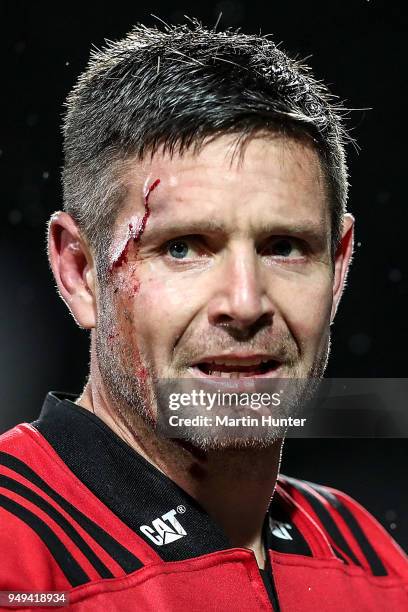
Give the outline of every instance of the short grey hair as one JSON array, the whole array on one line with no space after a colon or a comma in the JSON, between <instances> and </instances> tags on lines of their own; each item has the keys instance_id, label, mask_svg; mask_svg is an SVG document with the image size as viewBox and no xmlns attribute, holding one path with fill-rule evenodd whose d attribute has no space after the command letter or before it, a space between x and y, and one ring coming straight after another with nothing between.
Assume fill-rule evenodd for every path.
<instances>
[{"instance_id":1,"label":"short grey hair","mask_svg":"<svg viewBox=\"0 0 408 612\"><path fill-rule=\"evenodd\" d=\"M331 241L333 255L340 239L348 191L348 177L345 152L345 144L351 140L344 125L344 110L323 84L314 78L308 66L290 58L266 36L248 35L230 30L218 32L207 29L195 21L191 26L166 26L163 30L138 25L123 39L93 53L88 66L67 98L67 110L63 126L64 144L64 162L63 175L64 209L75 219L95 254L99 279L106 279L109 266L107 253L111 243L114 224L124 195L123 174L124 163L131 158L143 159L145 155L154 153L161 146L172 154L176 151L181 154L192 146L198 150L209 136L234 133L240 142L257 131L281 132L296 137L307 137L318 151L327 182L331 213L332 230Z\"/></svg>"}]
</instances>

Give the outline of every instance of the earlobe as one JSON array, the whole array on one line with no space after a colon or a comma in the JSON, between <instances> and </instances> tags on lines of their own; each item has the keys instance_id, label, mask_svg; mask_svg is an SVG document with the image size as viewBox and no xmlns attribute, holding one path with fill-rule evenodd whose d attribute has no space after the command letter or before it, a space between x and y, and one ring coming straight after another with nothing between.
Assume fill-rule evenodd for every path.
<instances>
[{"instance_id":1,"label":"earlobe","mask_svg":"<svg viewBox=\"0 0 408 612\"><path fill-rule=\"evenodd\" d=\"M336 252L335 261L335 266L333 284L333 297L331 315L331 323L333 322L346 282L348 271L352 260L354 241L354 218L350 213L345 213L343 220L343 224L341 240Z\"/></svg>"},{"instance_id":2,"label":"earlobe","mask_svg":"<svg viewBox=\"0 0 408 612\"><path fill-rule=\"evenodd\" d=\"M49 223L48 240L48 252L50 264L61 296L67 305L78 324L83 328L90 329L95 328L96 318L95 275L93 257L81 235L77 225L70 215L64 212L57 212L52 216Z\"/></svg>"}]
</instances>

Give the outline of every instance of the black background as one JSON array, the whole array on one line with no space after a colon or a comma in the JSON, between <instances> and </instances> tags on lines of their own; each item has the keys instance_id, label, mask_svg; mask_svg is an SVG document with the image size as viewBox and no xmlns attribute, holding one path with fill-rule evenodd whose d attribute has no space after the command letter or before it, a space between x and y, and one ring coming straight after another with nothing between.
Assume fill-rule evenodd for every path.
<instances>
[{"instance_id":1,"label":"black background","mask_svg":"<svg viewBox=\"0 0 408 612\"><path fill-rule=\"evenodd\" d=\"M407 55L406 51L407 21L403 3L359 0L344 2L288 2L228 0L186 3L176 0L170 4L155 1L135 3L83 3L1 2L1 119L0 148L1 202L0 249L2 272L0 315L1 430L36 416L47 389L81 391L88 368L88 333L77 329L63 302L57 297L45 254L45 226L50 213L62 207L59 171L62 163L60 126L63 101L79 72L85 68L91 45L101 46L105 40L122 37L138 20L150 26L155 23L152 13L171 23L184 21L183 15L195 16L212 27L222 11L220 27L235 26L249 32L272 33L292 55L309 56L316 76L327 82L349 107L364 109L352 113L349 123L361 149L358 155L350 148L351 193L349 209L356 217L356 252L347 287L333 330L333 350L327 375L335 377L407 377L407 369L408 307L407 252L406 153ZM282 472L342 488L363 503L408 550L406 472L408 445L406 439L286 441Z\"/></svg>"}]
</instances>

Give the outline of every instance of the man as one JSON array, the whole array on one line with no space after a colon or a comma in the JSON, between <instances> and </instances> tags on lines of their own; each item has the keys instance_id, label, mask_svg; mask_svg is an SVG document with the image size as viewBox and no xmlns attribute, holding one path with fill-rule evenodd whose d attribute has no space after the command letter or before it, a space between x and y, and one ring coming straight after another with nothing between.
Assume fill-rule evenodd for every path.
<instances>
[{"instance_id":1,"label":"man","mask_svg":"<svg viewBox=\"0 0 408 612\"><path fill-rule=\"evenodd\" d=\"M278 475L282 443L280 430L216 437L201 428L185 430L183 438L160 435L158 428L160 380L193 382L199 385L267 383L279 379L321 379L329 354L329 329L339 303L352 253L354 218L346 212L347 176L344 148L347 139L339 107L334 106L325 87L315 81L308 69L291 60L267 38L206 30L197 24L192 27L167 27L162 31L137 26L125 39L96 52L68 99L65 123L64 211L53 214L49 227L49 257L59 291L78 325L91 331L90 376L80 398L49 393L38 421L16 427L2 437L0 498L2 559L0 585L6 591L63 591L72 610L364 610L405 610L408 569L405 555L381 527L362 507L341 492Z\"/></svg>"}]
</instances>

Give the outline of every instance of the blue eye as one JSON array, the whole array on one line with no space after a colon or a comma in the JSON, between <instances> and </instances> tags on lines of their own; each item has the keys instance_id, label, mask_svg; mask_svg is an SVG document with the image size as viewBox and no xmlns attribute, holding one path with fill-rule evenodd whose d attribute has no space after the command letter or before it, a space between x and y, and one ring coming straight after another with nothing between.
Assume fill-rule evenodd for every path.
<instances>
[{"instance_id":1,"label":"blue eye","mask_svg":"<svg viewBox=\"0 0 408 612\"><path fill-rule=\"evenodd\" d=\"M290 240L284 239L282 239L276 242L275 243L273 249L275 255L283 257L287 257L291 254L293 249L293 245Z\"/></svg>"},{"instance_id":2,"label":"blue eye","mask_svg":"<svg viewBox=\"0 0 408 612\"><path fill-rule=\"evenodd\" d=\"M304 249L298 240L292 238L278 237L277 238L273 238L263 251L263 254L267 256L276 257L286 259L291 259L301 257L304 255Z\"/></svg>"},{"instance_id":3,"label":"blue eye","mask_svg":"<svg viewBox=\"0 0 408 612\"><path fill-rule=\"evenodd\" d=\"M168 251L172 257L179 259L181 259L185 258L188 253L189 249L189 248L186 242L182 241L175 241L168 246Z\"/></svg>"}]
</instances>

